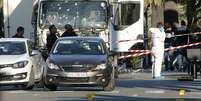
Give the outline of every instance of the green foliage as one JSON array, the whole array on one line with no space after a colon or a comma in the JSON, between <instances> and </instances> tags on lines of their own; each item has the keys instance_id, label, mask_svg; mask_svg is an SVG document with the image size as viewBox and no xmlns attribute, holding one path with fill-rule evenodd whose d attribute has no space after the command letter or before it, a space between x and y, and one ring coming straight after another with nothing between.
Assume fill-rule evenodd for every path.
<instances>
[{"instance_id":1,"label":"green foliage","mask_svg":"<svg viewBox=\"0 0 201 101\"><path fill-rule=\"evenodd\" d=\"M141 58L143 57L132 57L129 59L132 66L132 69L136 69L141 68Z\"/></svg>"},{"instance_id":2,"label":"green foliage","mask_svg":"<svg viewBox=\"0 0 201 101\"><path fill-rule=\"evenodd\" d=\"M194 25L201 17L201 0L188 0L186 1L187 5L187 12L186 13L188 22L188 26L190 29L192 25L193 27L193 23Z\"/></svg>"}]
</instances>

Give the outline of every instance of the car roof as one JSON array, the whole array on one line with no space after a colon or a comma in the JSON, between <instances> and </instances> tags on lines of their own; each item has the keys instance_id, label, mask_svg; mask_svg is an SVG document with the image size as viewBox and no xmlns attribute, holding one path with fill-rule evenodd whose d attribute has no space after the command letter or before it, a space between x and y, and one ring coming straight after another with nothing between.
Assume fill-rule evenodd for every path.
<instances>
[{"instance_id":1,"label":"car roof","mask_svg":"<svg viewBox=\"0 0 201 101\"><path fill-rule=\"evenodd\" d=\"M99 37L90 37L86 36L88 37L76 36L78 37L62 37L58 39L60 41L68 39L83 40L92 40L103 41L103 39Z\"/></svg>"},{"instance_id":2,"label":"car roof","mask_svg":"<svg viewBox=\"0 0 201 101\"><path fill-rule=\"evenodd\" d=\"M0 42L3 41L28 41L30 39L26 38L2 38L1 37Z\"/></svg>"}]
</instances>

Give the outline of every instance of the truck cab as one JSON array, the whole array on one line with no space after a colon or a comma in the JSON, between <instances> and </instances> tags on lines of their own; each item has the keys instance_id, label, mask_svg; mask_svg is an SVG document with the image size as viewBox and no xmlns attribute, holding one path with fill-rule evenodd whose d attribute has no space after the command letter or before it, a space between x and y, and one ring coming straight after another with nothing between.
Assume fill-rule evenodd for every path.
<instances>
[{"instance_id":1,"label":"truck cab","mask_svg":"<svg viewBox=\"0 0 201 101\"><path fill-rule=\"evenodd\" d=\"M79 36L95 36L100 37L107 43L108 47L111 51L120 52L127 52L133 46L143 42L144 29L143 20L143 14L144 0L37 0L34 5L35 9L35 18L38 20L35 20L36 24L35 23L36 35L36 41L39 46L45 47L46 42L46 38L49 32L48 27L52 24L56 25L59 31L59 34L62 34L64 31L64 24L68 24L72 25L74 29Z\"/></svg>"},{"instance_id":2,"label":"truck cab","mask_svg":"<svg viewBox=\"0 0 201 101\"><path fill-rule=\"evenodd\" d=\"M37 27L36 34L36 41L39 46L44 47L46 43L46 38L49 32L48 27L53 24L57 27L60 35L64 32L64 26L65 24L69 24L73 26L75 32L80 36L96 36L100 37L104 39L104 41L108 41L109 36L108 29L108 21L109 9L108 2L105 0L40 0L37 4L37 13L35 13L37 18L36 29Z\"/></svg>"},{"instance_id":3,"label":"truck cab","mask_svg":"<svg viewBox=\"0 0 201 101\"><path fill-rule=\"evenodd\" d=\"M111 43L110 46L111 50L117 52L126 52L134 46L138 45L144 42L143 40L144 30L143 17L144 19L144 10L143 12L144 6L144 1L142 0L115 0L112 7L113 7L113 16L112 21L110 24L110 28L109 26L110 32Z\"/></svg>"}]
</instances>

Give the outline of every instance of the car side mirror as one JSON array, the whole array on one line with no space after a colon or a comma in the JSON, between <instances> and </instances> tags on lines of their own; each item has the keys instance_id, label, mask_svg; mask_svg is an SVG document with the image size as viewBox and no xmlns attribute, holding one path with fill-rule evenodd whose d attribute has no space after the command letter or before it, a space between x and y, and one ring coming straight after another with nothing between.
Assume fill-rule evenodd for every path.
<instances>
[{"instance_id":1,"label":"car side mirror","mask_svg":"<svg viewBox=\"0 0 201 101\"><path fill-rule=\"evenodd\" d=\"M31 54L31 56L39 55L40 54L38 50L33 50Z\"/></svg>"}]
</instances>

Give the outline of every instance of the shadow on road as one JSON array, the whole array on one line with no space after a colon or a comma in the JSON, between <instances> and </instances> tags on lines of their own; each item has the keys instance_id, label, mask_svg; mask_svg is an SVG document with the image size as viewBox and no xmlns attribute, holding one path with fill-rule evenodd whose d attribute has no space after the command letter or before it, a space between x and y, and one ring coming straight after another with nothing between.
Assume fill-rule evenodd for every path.
<instances>
[{"instance_id":1,"label":"shadow on road","mask_svg":"<svg viewBox=\"0 0 201 101\"><path fill-rule=\"evenodd\" d=\"M65 86L61 86L55 91L102 91L104 90L100 87L93 86L93 87L90 86L86 87L88 86L79 87ZM0 89L0 93L1 95L1 91L22 91L20 90L29 91L34 91L32 92L37 91L51 91L49 89L45 88L38 88L36 87L32 90L24 90L23 88L12 86L1 86Z\"/></svg>"},{"instance_id":2,"label":"shadow on road","mask_svg":"<svg viewBox=\"0 0 201 101\"><path fill-rule=\"evenodd\" d=\"M175 90L177 91L182 88L183 89L191 91L192 90L201 90L201 81L185 81L169 80L121 80L121 81L117 83L117 87L133 88L153 88L158 89L171 90Z\"/></svg>"},{"instance_id":3,"label":"shadow on road","mask_svg":"<svg viewBox=\"0 0 201 101\"><path fill-rule=\"evenodd\" d=\"M137 97L122 96L118 96L106 95L99 94L95 96L93 100L90 100L91 101L200 101L200 99L189 99L187 98L183 99L181 98L182 99L177 98L179 99L171 98L153 98ZM81 98L76 98L62 97L58 97L56 101L90 101L88 100L86 100L88 99L83 97Z\"/></svg>"}]
</instances>

